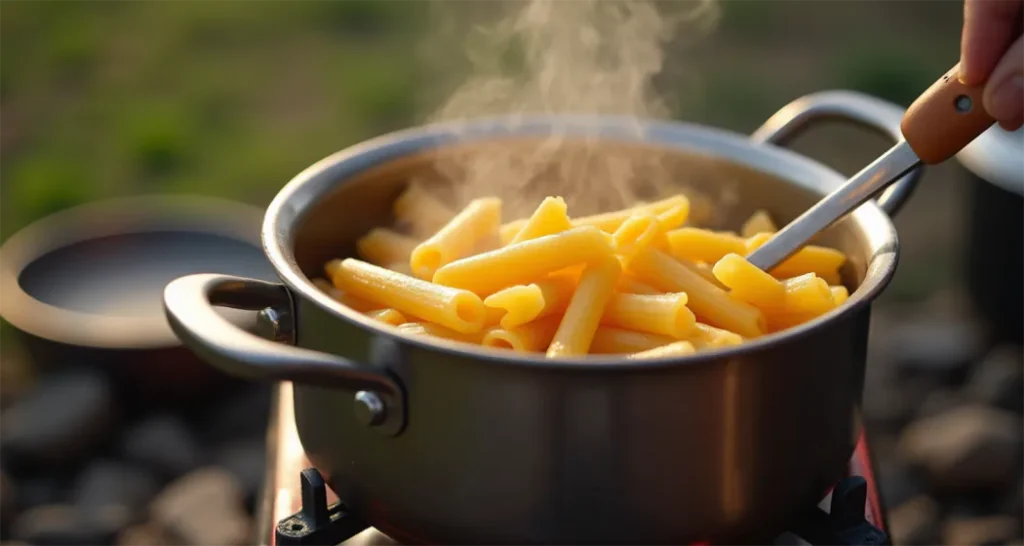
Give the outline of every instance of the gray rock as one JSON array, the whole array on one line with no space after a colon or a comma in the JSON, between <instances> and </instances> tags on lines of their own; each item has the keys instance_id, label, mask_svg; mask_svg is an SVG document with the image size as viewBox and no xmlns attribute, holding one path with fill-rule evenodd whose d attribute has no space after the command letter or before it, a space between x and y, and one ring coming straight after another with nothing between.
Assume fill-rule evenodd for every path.
<instances>
[{"instance_id":1,"label":"gray rock","mask_svg":"<svg viewBox=\"0 0 1024 546\"><path fill-rule=\"evenodd\" d=\"M55 504L63 502L66 491L66 480L54 475L42 475L23 479L18 482L18 508L22 510L40 505Z\"/></svg>"},{"instance_id":2,"label":"gray rock","mask_svg":"<svg viewBox=\"0 0 1024 546\"><path fill-rule=\"evenodd\" d=\"M891 510L889 514L889 532L893 544L906 545L922 545L935 544L939 536L938 532L940 512L940 507L935 500L927 496L922 495L906 502Z\"/></svg>"},{"instance_id":3,"label":"gray rock","mask_svg":"<svg viewBox=\"0 0 1024 546\"><path fill-rule=\"evenodd\" d=\"M233 475L218 467L203 467L177 480L164 489L150 505L151 518L161 529L178 542L191 545L217 545L224 546L245 544L251 533L251 520L244 511L242 491Z\"/></svg>"},{"instance_id":4,"label":"gray rock","mask_svg":"<svg viewBox=\"0 0 1024 546\"><path fill-rule=\"evenodd\" d=\"M65 546L109 544L115 536L108 531L96 526L73 506L67 505L45 505L32 508L20 514L13 524L11 530L11 537L15 540L39 546L57 545Z\"/></svg>"},{"instance_id":5,"label":"gray rock","mask_svg":"<svg viewBox=\"0 0 1024 546\"><path fill-rule=\"evenodd\" d=\"M899 506L925 492L925 485L917 472L892 458L887 458L879 463L877 478L885 506L892 507Z\"/></svg>"},{"instance_id":6,"label":"gray rock","mask_svg":"<svg viewBox=\"0 0 1024 546\"><path fill-rule=\"evenodd\" d=\"M866 425L870 430L877 431L895 432L905 426L913 416L916 408L911 398L894 386L880 386L875 388L865 390L863 397L863 409Z\"/></svg>"},{"instance_id":7,"label":"gray rock","mask_svg":"<svg viewBox=\"0 0 1024 546\"><path fill-rule=\"evenodd\" d=\"M266 455L266 441L262 438L254 438L249 440L234 442L223 447L218 450L215 457L215 463L231 473L236 479L242 490L247 510L250 514L254 512L256 499L265 478L267 460Z\"/></svg>"},{"instance_id":8,"label":"gray rock","mask_svg":"<svg viewBox=\"0 0 1024 546\"><path fill-rule=\"evenodd\" d=\"M945 522L942 529L942 540L944 544L951 546L1001 544L1018 537L1019 525L1016 519L1008 516L989 516L969 519L963 518L954 518Z\"/></svg>"},{"instance_id":9,"label":"gray rock","mask_svg":"<svg viewBox=\"0 0 1024 546\"><path fill-rule=\"evenodd\" d=\"M170 537L157 524L148 522L127 528L118 535L115 544L118 546L174 546L176 542Z\"/></svg>"},{"instance_id":10,"label":"gray rock","mask_svg":"<svg viewBox=\"0 0 1024 546\"><path fill-rule=\"evenodd\" d=\"M1008 476L1012 476L1019 470L1021 438L1021 417L1015 414L979 405L967 405L913 423L906 428L901 436L898 451L905 460L926 470L932 483L941 488L968 489L1004 486Z\"/></svg>"},{"instance_id":11,"label":"gray rock","mask_svg":"<svg viewBox=\"0 0 1024 546\"><path fill-rule=\"evenodd\" d=\"M5 464L9 461L25 465L59 466L82 460L93 452L107 437L114 423L113 393L108 381L98 374L85 372L71 372L49 376L39 382L36 388L4 412L0 418L0 441L5 457Z\"/></svg>"},{"instance_id":12,"label":"gray rock","mask_svg":"<svg viewBox=\"0 0 1024 546\"><path fill-rule=\"evenodd\" d=\"M909 321L899 323L891 334L896 346L896 359L902 373L930 375L950 383L960 383L965 377L967 367L981 350L983 341L980 331L972 322L962 319L921 316Z\"/></svg>"},{"instance_id":13,"label":"gray rock","mask_svg":"<svg viewBox=\"0 0 1024 546\"><path fill-rule=\"evenodd\" d=\"M992 350L976 367L971 375L967 389L968 395L975 401L999 408L1019 413L1024 412L1024 355L1020 346L1006 345Z\"/></svg>"},{"instance_id":14,"label":"gray rock","mask_svg":"<svg viewBox=\"0 0 1024 546\"><path fill-rule=\"evenodd\" d=\"M141 519L145 514L145 507L160 489L156 479L148 470L126 463L109 460L100 460L88 467L79 478L75 489L74 500L81 513L91 520L108 526L112 532L117 532Z\"/></svg>"},{"instance_id":15,"label":"gray rock","mask_svg":"<svg viewBox=\"0 0 1024 546\"><path fill-rule=\"evenodd\" d=\"M148 419L131 427L124 435L122 443L122 451L126 459L145 466L167 479L178 478L204 463L205 455L192 430L179 418L169 415L163 415Z\"/></svg>"}]
</instances>

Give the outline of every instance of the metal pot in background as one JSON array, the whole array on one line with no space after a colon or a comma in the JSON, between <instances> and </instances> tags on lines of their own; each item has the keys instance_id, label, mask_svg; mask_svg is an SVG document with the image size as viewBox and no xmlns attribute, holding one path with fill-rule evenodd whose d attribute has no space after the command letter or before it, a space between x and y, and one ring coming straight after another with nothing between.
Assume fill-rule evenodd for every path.
<instances>
[{"instance_id":1,"label":"metal pot in background","mask_svg":"<svg viewBox=\"0 0 1024 546\"><path fill-rule=\"evenodd\" d=\"M238 274L271 280L275 277L259 246L259 226L263 212L256 208L224 200L194 197L148 196L108 200L80 206L45 217L8 238L0 252L0 315L16 329L34 365L41 370L92 367L111 377L127 405L194 405L215 394L232 382L229 376L206 364L181 344L170 329L162 312L162 291L167 282L183 274L207 272ZM255 313L228 310L222 315L244 328L254 329Z\"/></svg>"},{"instance_id":2,"label":"metal pot in background","mask_svg":"<svg viewBox=\"0 0 1024 546\"><path fill-rule=\"evenodd\" d=\"M966 227L967 235L966 263L967 287L974 305L986 322L994 342L1011 342L1020 345L1024 340L1024 128L1011 133L994 126L958 154L957 158L969 175L969 210Z\"/></svg>"},{"instance_id":3,"label":"metal pot in background","mask_svg":"<svg viewBox=\"0 0 1024 546\"><path fill-rule=\"evenodd\" d=\"M840 173L776 145L819 118L853 120L899 141L903 108L858 93L832 92L804 97L781 111L752 138L704 126L613 117L567 116L480 120L416 128L384 136L330 156L298 175L278 194L264 218L264 247L283 284L219 275L188 276L171 282L164 295L168 319L186 345L220 368L245 377L295 381L295 419L304 450L351 513L395 539L413 543L676 543L743 540L749 536L775 536L801 507L814 506L842 474L861 431L860 410L871 303L893 278L899 246L889 215L898 209L921 173L918 169L824 233L821 241L849 254L843 280L854 289L847 304L812 322L738 346L683 358L631 361L609 356L554 360L407 335L341 305L311 284L328 259L352 254L355 240L371 227L389 223L392 202L411 178L430 175L440 154L457 153L480 158L521 145L528 154L556 135L564 147L584 146L656 161L678 184L720 197L727 184L739 197L724 223L734 227L759 207L785 223L846 180ZM295 347L243 333L214 314L213 305L262 310L274 338L299 345Z\"/></svg>"}]
</instances>

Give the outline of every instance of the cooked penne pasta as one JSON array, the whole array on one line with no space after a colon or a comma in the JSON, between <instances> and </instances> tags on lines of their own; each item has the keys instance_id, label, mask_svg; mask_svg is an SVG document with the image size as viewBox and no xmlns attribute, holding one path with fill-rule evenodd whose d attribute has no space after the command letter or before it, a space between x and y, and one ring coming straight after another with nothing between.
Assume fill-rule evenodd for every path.
<instances>
[{"instance_id":1,"label":"cooked penne pasta","mask_svg":"<svg viewBox=\"0 0 1024 546\"><path fill-rule=\"evenodd\" d=\"M484 336L481 344L490 347L508 349L520 352L544 352L550 344L561 321L561 316L553 315L525 324L509 328L493 328L488 330Z\"/></svg>"},{"instance_id":2,"label":"cooked penne pasta","mask_svg":"<svg viewBox=\"0 0 1024 546\"><path fill-rule=\"evenodd\" d=\"M654 295L646 295L617 293L612 296L607 305L601 318L601 324L668 336L678 339L685 339L690 333L696 321L694 314L686 306L688 296L684 293L678 293Z\"/></svg>"},{"instance_id":3,"label":"cooked penne pasta","mask_svg":"<svg viewBox=\"0 0 1024 546\"><path fill-rule=\"evenodd\" d=\"M465 343L480 344L485 334L485 331L470 333L461 333L430 322L411 322L397 326L401 332L413 335L420 335L431 336Z\"/></svg>"},{"instance_id":4,"label":"cooked penne pasta","mask_svg":"<svg viewBox=\"0 0 1024 546\"><path fill-rule=\"evenodd\" d=\"M686 209L682 214L682 220L680 224L685 221L689 211L689 200L680 194L653 203L641 205L623 210L578 218L572 221L575 227L590 225L612 234L629 218L635 214L649 214L660 215L674 208L681 210ZM666 216L666 222L670 223L681 214L677 211L674 216Z\"/></svg>"},{"instance_id":5,"label":"cooked penne pasta","mask_svg":"<svg viewBox=\"0 0 1024 546\"><path fill-rule=\"evenodd\" d=\"M651 245L661 232L661 228L657 217L651 214L639 213L632 216L622 223L612 236L618 254L623 265L627 267L629 262L638 251Z\"/></svg>"},{"instance_id":6,"label":"cooked penne pasta","mask_svg":"<svg viewBox=\"0 0 1024 546\"><path fill-rule=\"evenodd\" d=\"M590 347L590 354L624 354L640 352L673 343L674 339L669 337L606 326L599 326Z\"/></svg>"},{"instance_id":7,"label":"cooked penne pasta","mask_svg":"<svg viewBox=\"0 0 1024 546\"><path fill-rule=\"evenodd\" d=\"M510 244L516 236L525 226L529 220L529 218L525 218L505 223L499 229L499 237L502 245Z\"/></svg>"},{"instance_id":8,"label":"cooked penne pasta","mask_svg":"<svg viewBox=\"0 0 1024 546\"><path fill-rule=\"evenodd\" d=\"M553 275L529 285L517 285L499 291L486 298L483 303L490 308L501 309L503 314L500 323L503 328L509 329L549 315L564 312L576 287L574 280L565 275Z\"/></svg>"},{"instance_id":9,"label":"cooked penne pasta","mask_svg":"<svg viewBox=\"0 0 1024 546\"><path fill-rule=\"evenodd\" d=\"M638 254L631 263L631 270L640 280L666 292L686 292L689 299L688 304L694 313L710 324L734 331L746 337L756 337L762 335L764 331L765 321L761 311L750 305L732 298L722 289L712 283L696 272L660 251L646 248Z\"/></svg>"},{"instance_id":10,"label":"cooked penne pasta","mask_svg":"<svg viewBox=\"0 0 1024 546\"><path fill-rule=\"evenodd\" d=\"M742 255L746 255L746 248L744 239L730 233L718 232L690 227L686 227L666 232L671 256L699 262L714 263L727 254L734 253Z\"/></svg>"},{"instance_id":11,"label":"cooked penne pasta","mask_svg":"<svg viewBox=\"0 0 1024 546\"><path fill-rule=\"evenodd\" d=\"M717 279L730 290L729 294L735 298L760 308L781 306L787 292L782 283L769 274L756 267L738 254L730 253L719 260L713 268L713 272Z\"/></svg>"},{"instance_id":12,"label":"cooked penne pasta","mask_svg":"<svg viewBox=\"0 0 1024 546\"><path fill-rule=\"evenodd\" d=\"M477 243L496 232L501 222L501 201L496 198L483 198L471 201L465 208L435 234L415 247L411 255L410 264L415 276L425 280L430 280L438 268L461 258L471 255Z\"/></svg>"},{"instance_id":13,"label":"cooked penne pasta","mask_svg":"<svg viewBox=\"0 0 1024 546\"><path fill-rule=\"evenodd\" d=\"M445 286L464 289L485 297L509 286L532 283L541 279L550 273L578 264L598 261L613 254L613 244L609 241L610 236L593 227L580 227L556 234L541 237L453 262L439 269L434 275L433 282Z\"/></svg>"},{"instance_id":14,"label":"cooked penne pasta","mask_svg":"<svg viewBox=\"0 0 1024 546\"><path fill-rule=\"evenodd\" d=\"M837 286L832 286L830 290L832 294L833 300L836 306L842 305L848 298L849 294L848 290L845 286L839 285Z\"/></svg>"},{"instance_id":15,"label":"cooked penne pasta","mask_svg":"<svg viewBox=\"0 0 1024 546\"><path fill-rule=\"evenodd\" d=\"M312 282L330 297L338 302L359 312L367 312L375 310L380 310L382 306L345 293L338 289L328 281L320 278L315 278Z\"/></svg>"},{"instance_id":16,"label":"cooked penne pasta","mask_svg":"<svg viewBox=\"0 0 1024 546\"><path fill-rule=\"evenodd\" d=\"M335 286L345 292L399 311L403 314L439 324L461 333L473 333L482 330L486 314L485 308L479 296L468 291L435 284L397 273L356 259L349 258L342 260L333 260L326 266L327 272Z\"/></svg>"},{"instance_id":17,"label":"cooked penne pasta","mask_svg":"<svg viewBox=\"0 0 1024 546\"><path fill-rule=\"evenodd\" d=\"M696 349L689 341L678 341L670 344L645 351L631 354L626 358L639 360L646 359L689 355L695 353Z\"/></svg>"},{"instance_id":18,"label":"cooked penne pasta","mask_svg":"<svg viewBox=\"0 0 1024 546\"><path fill-rule=\"evenodd\" d=\"M387 264L386 268L393 271L404 274L404 275L413 276L412 270L409 263L408 258L404 261L400 262L392 262Z\"/></svg>"},{"instance_id":19,"label":"cooked penne pasta","mask_svg":"<svg viewBox=\"0 0 1024 546\"><path fill-rule=\"evenodd\" d=\"M366 313L369 317L393 326L397 326L408 322L405 316L398 311L394 309L387 308L368 312Z\"/></svg>"},{"instance_id":20,"label":"cooked penne pasta","mask_svg":"<svg viewBox=\"0 0 1024 546\"><path fill-rule=\"evenodd\" d=\"M774 268L770 273L777 278L787 278L796 277L808 273L812 273L829 281L838 284L838 271L847 259L843 253L833 249L820 246L807 245ZM760 233L746 240L746 250L743 254L748 255L765 243L773 235L768 233Z\"/></svg>"},{"instance_id":21,"label":"cooked penne pasta","mask_svg":"<svg viewBox=\"0 0 1024 546\"><path fill-rule=\"evenodd\" d=\"M716 348L738 345L743 342L743 337L733 332L697 322L695 325L688 340L699 350L705 349Z\"/></svg>"},{"instance_id":22,"label":"cooked penne pasta","mask_svg":"<svg viewBox=\"0 0 1024 546\"><path fill-rule=\"evenodd\" d=\"M417 244L415 239L387 228L377 228L372 229L357 241L357 251L364 260L377 265L385 266L392 263L408 263L410 255Z\"/></svg>"},{"instance_id":23,"label":"cooked penne pasta","mask_svg":"<svg viewBox=\"0 0 1024 546\"><path fill-rule=\"evenodd\" d=\"M832 309L835 305L829 285L822 279L811 273L783 281L785 293L783 300L782 310L788 313L807 313L815 315L820 315Z\"/></svg>"},{"instance_id":24,"label":"cooked penne pasta","mask_svg":"<svg viewBox=\"0 0 1024 546\"><path fill-rule=\"evenodd\" d=\"M662 292L650 286L635 280L624 274L620 276L620 279L617 288L620 292L635 294L654 295L661 294Z\"/></svg>"},{"instance_id":25,"label":"cooked penne pasta","mask_svg":"<svg viewBox=\"0 0 1024 546\"><path fill-rule=\"evenodd\" d=\"M769 214L764 210L758 210L742 225L740 233L745 239L756 235L760 233L775 233L778 229L772 220Z\"/></svg>"},{"instance_id":26,"label":"cooked penne pasta","mask_svg":"<svg viewBox=\"0 0 1024 546\"><path fill-rule=\"evenodd\" d=\"M547 352L549 358L573 356L587 354L607 303L612 296L621 271L621 266L616 259L608 257L587 267L582 274L579 284L572 297Z\"/></svg>"},{"instance_id":27,"label":"cooked penne pasta","mask_svg":"<svg viewBox=\"0 0 1024 546\"><path fill-rule=\"evenodd\" d=\"M511 240L509 244L514 244L546 235L550 235L571 229L572 225L567 213L567 205L561 197L547 197L538 207L526 223Z\"/></svg>"},{"instance_id":28,"label":"cooked penne pasta","mask_svg":"<svg viewBox=\"0 0 1024 546\"><path fill-rule=\"evenodd\" d=\"M398 223L407 225L412 232L423 237L430 236L446 224L455 216L455 212L419 184L413 183L408 185L401 195L394 201L392 209Z\"/></svg>"},{"instance_id":29,"label":"cooked penne pasta","mask_svg":"<svg viewBox=\"0 0 1024 546\"><path fill-rule=\"evenodd\" d=\"M688 199L683 198L677 200L676 203L666 210L657 214L658 221L663 232L666 232L681 227L686 221L689 215L690 209L690 203Z\"/></svg>"}]
</instances>

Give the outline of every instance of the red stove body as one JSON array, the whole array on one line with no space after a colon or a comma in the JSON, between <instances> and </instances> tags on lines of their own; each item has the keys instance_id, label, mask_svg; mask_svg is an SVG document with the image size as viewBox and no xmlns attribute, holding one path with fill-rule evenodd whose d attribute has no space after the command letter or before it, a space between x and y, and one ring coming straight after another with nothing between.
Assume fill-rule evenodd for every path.
<instances>
[{"instance_id":1,"label":"red stove body","mask_svg":"<svg viewBox=\"0 0 1024 546\"><path fill-rule=\"evenodd\" d=\"M256 536L261 546L284 546L298 544L390 545L398 543L372 528L366 528L336 507L337 497L324 484L318 473L308 470L312 465L306 457L298 437L294 419L291 383L282 383L275 394L268 435L268 467L258 511ZM885 533L886 523L866 439L862 434L849 464L849 478L840 482L822 501L804 526L807 530L784 533L775 539L775 544L889 544ZM835 495L842 495L842 502L832 500ZM340 521L344 517L350 518L348 523Z\"/></svg>"}]
</instances>

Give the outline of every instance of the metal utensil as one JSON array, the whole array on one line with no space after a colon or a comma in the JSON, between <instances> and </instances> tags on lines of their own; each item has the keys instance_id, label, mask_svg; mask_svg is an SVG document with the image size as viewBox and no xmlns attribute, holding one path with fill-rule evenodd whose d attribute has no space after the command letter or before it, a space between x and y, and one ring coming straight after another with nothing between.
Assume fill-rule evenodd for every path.
<instances>
[{"instance_id":1,"label":"metal utensil","mask_svg":"<svg viewBox=\"0 0 1024 546\"><path fill-rule=\"evenodd\" d=\"M770 270L804 246L816 235L862 204L908 172L922 164L938 164L952 157L990 127L995 121L981 107L983 87L967 87L958 80L959 63L923 93L907 110L900 126L904 139L891 148L837 189L779 231L747 258L751 263L763 270Z\"/></svg>"}]
</instances>

